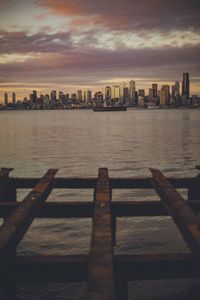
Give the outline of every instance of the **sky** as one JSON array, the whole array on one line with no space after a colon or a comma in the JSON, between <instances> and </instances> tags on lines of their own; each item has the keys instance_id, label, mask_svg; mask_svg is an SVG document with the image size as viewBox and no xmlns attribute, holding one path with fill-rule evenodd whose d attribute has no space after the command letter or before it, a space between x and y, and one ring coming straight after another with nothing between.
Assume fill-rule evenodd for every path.
<instances>
[{"instance_id":1,"label":"sky","mask_svg":"<svg viewBox=\"0 0 200 300\"><path fill-rule=\"evenodd\" d=\"M54 89L66 92L72 92L81 89L101 90L107 85L117 84L123 81L135 80L137 89L142 88L146 89L156 82L160 85L167 83L172 84L176 80L182 80L182 72L189 72L191 81L191 94L200 94L200 0L106 0L0 0L0 100L2 100L4 92L15 92L20 97L28 96L34 88L40 93L46 93Z\"/></svg>"}]
</instances>

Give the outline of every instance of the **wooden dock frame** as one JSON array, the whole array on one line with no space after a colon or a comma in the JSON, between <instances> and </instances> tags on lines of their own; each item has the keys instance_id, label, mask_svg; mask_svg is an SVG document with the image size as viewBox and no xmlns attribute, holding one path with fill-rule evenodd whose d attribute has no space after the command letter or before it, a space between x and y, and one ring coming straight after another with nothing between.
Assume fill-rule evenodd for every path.
<instances>
[{"instance_id":1,"label":"wooden dock frame","mask_svg":"<svg viewBox=\"0 0 200 300\"><path fill-rule=\"evenodd\" d=\"M200 209L199 176L191 178L166 178L159 170L151 169L153 177L147 178L109 178L107 168L99 168L98 178L54 178L58 169L51 169L41 178L13 178L8 176L12 169L2 168L0 172L0 216L4 221L0 228L0 284L5 300L15 299L17 284L28 282L87 282L87 299L92 300L123 300L128 299L128 282L135 280L186 278L200 277L200 230L199 217ZM90 251L89 255L43 256L16 256L16 248L31 224L35 218L70 218L89 218L93 220ZM114 255L114 248L116 241L116 218L128 216L165 216L171 215L180 232L190 248L191 252L185 253L130 255ZM53 188L69 188L94 189L94 201L64 202L45 202ZM112 202L112 189L155 189L160 197L161 201L122 201ZM16 201L16 190L20 188L32 188L31 192L20 203ZM183 199L178 192L179 188L188 189L188 201Z\"/></svg>"}]
</instances>

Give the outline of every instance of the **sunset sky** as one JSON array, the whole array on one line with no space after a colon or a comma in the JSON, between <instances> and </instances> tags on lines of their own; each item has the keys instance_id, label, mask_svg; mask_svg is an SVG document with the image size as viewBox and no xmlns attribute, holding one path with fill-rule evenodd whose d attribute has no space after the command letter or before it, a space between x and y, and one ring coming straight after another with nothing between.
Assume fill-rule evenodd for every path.
<instances>
[{"instance_id":1,"label":"sunset sky","mask_svg":"<svg viewBox=\"0 0 200 300\"><path fill-rule=\"evenodd\" d=\"M182 80L182 72L189 72L191 79L191 94L200 93L200 0L194 0L101 0L97 1L93 0L0 0L0 101L2 101L4 92L15 91L19 97L28 96L33 89L37 89L40 93L45 93L55 89L67 92L75 91L79 88L84 89L100 90L107 84L117 84L122 81L128 81L132 79L136 81L136 88L147 88L154 82L171 84L175 80Z\"/></svg>"}]
</instances>

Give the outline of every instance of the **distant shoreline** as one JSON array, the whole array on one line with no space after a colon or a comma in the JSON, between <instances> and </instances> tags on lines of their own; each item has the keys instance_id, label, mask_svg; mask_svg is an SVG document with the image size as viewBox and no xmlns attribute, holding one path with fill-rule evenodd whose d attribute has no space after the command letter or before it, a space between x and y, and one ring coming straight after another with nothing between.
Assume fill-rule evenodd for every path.
<instances>
[{"instance_id":1,"label":"distant shoreline","mask_svg":"<svg viewBox=\"0 0 200 300\"><path fill-rule=\"evenodd\" d=\"M0 108L0 112L5 111L43 111L53 111L64 110L68 111L85 110L93 110L93 107L73 107L71 108ZM127 110L196 110L200 109L200 106L195 107L190 106L192 107L146 107L127 107Z\"/></svg>"}]
</instances>

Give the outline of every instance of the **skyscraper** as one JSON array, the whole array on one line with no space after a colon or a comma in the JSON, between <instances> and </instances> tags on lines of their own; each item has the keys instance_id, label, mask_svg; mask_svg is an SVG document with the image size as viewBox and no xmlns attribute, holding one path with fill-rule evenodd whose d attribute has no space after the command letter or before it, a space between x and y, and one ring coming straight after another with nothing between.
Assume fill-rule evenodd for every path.
<instances>
[{"instance_id":1,"label":"skyscraper","mask_svg":"<svg viewBox=\"0 0 200 300\"><path fill-rule=\"evenodd\" d=\"M130 104L134 104L135 102L135 87L136 89L135 85L135 81L131 80L129 83L129 96Z\"/></svg>"},{"instance_id":2,"label":"skyscraper","mask_svg":"<svg viewBox=\"0 0 200 300\"><path fill-rule=\"evenodd\" d=\"M4 94L4 104L7 105L8 103L8 93L6 91Z\"/></svg>"},{"instance_id":3,"label":"skyscraper","mask_svg":"<svg viewBox=\"0 0 200 300\"><path fill-rule=\"evenodd\" d=\"M111 87L110 86L106 86L105 89L105 100L110 100L111 98Z\"/></svg>"},{"instance_id":4,"label":"skyscraper","mask_svg":"<svg viewBox=\"0 0 200 300\"><path fill-rule=\"evenodd\" d=\"M57 98L57 95L56 90L52 90L50 95L51 99L52 102L56 102Z\"/></svg>"},{"instance_id":5,"label":"skyscraper","mask_svg":"<svg viewBox=\"0 0 200 300\"><path fill-rule=\"evenodd\" d=\"M82 102L83 98L82 94L82 90L78 90L77 93L77 100L80 102Z\"/></svg>"},{"instance_id":6,"label":"skyscraper","mask_svg":"<svg viewBox=\"0 0 200 300\"><path fill-rule=\"evenodd\" d=\"M188 99L190 95L190 86L189 73L183 73L182 89L182 96L186 96Z\"/></svg>"},{"instance_id":7,"label":"skyscraper","mask_svg":"<svg viewBox=\"0 0 200 300\"><path fill-rule=\"evenodd\" d=\"M92 94L90 90L85 90L84 93L84 101L87 105L90 101L91 103L92 98Z\"/></svg>"},{"instance_id":8,"label":"skyscraper","mask_svg":"<svg viewBox=\"0 0 200 300\"><path fill-rule=\"evenodd\" d=\"M14 91L12 94L12 103L15 104L16 102L16 95Z\"/></svg>"},{"instance_id":9,"label":"skyscraper","mask_svg":"<svg viewBox=\"0 0 200 300\"><path fill-rule=\"evenodd\" d=\"M174 85L172 85L172 99L177 99L179 97L180 93L179 91L180 87L178 80L177 82L176 80Z\"/></svg>"},{"instance_id":10,"label":"skyscraper","mask_svg":"<svg viewBox=\"0 0 200 300\"><path fill-rule=\"evenodd\" d=\"M158 94L158 85L156 84L152 84L153 98L157 98Z\"/></svg>"},{"instance_id":11,"label":"skyscraper","mask_svg":"<svg viewBox=\"0 0 200 300\"><path fill-rule=\"evenodd\" d=\"M169 107L170 103L170 86L168 85L163 85L161 89L161 90L166 92L166 105L168 105Z\"/></svg>"},{"instance_id":12,"label":"skyscraper","mask_svg":"<svg viewBox=\"0 0 200 300\"><path fill-rule=\"evenodd\" d=\"M139 96L144 97L145 97L145 90L144 89L140 89L139 92Z\"/></svg>"},{"instance_id":13,"label":"skyscraper","mask_svg":"<svg viewBox=\"0 0 200 300\"><path fill-rule=\"evenodd\" d=\"M120 99L120 87L117 85L116 85L112 87L112 99L113 99L117 101Z\"/></svg>"},{"instance_id":14,"label":"skyscraper","mask_svg":"<svg viewBox=\"0 0 200 300\"><path fill-rule=\"evenodd\" d=\"M121 103L123 103L125 99L125 91L126 83L124 82L123 81L120 85L120 97Z\"/></svg>"}]
</instances>

